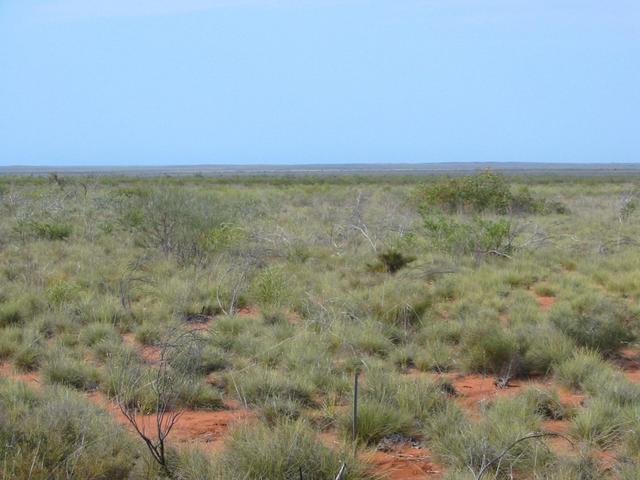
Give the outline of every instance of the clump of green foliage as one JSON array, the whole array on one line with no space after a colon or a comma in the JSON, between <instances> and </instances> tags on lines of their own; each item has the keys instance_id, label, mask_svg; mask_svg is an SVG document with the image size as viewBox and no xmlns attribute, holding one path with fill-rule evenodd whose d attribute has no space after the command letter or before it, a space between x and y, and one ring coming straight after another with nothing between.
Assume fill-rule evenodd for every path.
<instances>
[{"instance_id":1,"label":"clump of green foliage","mask_svg":"<svg viewBox=\"0 0 640 480\"><path fill-rule=\"evenodd\" d=\"M372 271L379 272L385 272L393 274L404 268L416 259L415 257L405 255L401 252L395 249L389 249L383 252L382 252L377 255L377 262L368 266Z\"/></svg>"},{"instance_id":2,"label":"clump of green foliage","mask_svg":"<svg viewBox=\"0 0 640 480\"><path fill-rule=\"evenodd\" d=\"M494 213L498 214L517 213L565 213L566 209L559 201L549 202L543 199L535 198L527 187L522 187L514 193L505 175L489 171L485 171L474 175L448 178L422 184L417 190L416 199L421 208L430 210L437 209L446 213Z\"/></svg>"},{"instance_id":3,"label":"clump of green foliage","mask_svg":"<svg viewBox=\"0 0 640 480\"><path fill-rule=\"evenodd\" d=\"M489 255L507 256L513 252L514 246L513 242L516 236L515 232L510 221L505 219L487 219L476 216L471 219L456 219L442 215L425 215L424 220L424 226L427 237L437 249L456 255L465 255L472 254L477 257Z\"/></svg>"}]
</instances>

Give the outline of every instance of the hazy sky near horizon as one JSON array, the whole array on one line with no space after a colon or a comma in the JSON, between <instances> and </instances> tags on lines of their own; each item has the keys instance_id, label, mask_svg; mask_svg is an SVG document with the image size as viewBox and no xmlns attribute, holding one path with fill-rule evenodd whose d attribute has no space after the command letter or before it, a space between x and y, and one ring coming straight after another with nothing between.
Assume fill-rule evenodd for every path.
<instances>
[{"instance_id":1,"label":"hazy sky near horizon","mask_svg":"<svg viewBox=\"0 0 640 480\"><path fill-rule=\"evenodd\" d=\"M0 165L119 165L128 164L421 162L472 161L640 162L640 1L632 0L277 0L0 0Z\"/></svg>"}]
</instances>

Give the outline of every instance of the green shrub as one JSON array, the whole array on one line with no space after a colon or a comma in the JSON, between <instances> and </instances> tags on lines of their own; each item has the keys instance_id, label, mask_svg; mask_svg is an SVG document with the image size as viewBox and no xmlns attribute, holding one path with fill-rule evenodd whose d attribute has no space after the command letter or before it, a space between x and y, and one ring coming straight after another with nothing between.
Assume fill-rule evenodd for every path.
<instances>
[{"instance_id":1,"label":"green shrub","mask_svg":"<svg viewBox=\"0 0 640 480\"><path fill-rule=\"evenodd\" d=\"M253 283L252 290L258 304L276 308L284 306L289 298L290 290L290 286L288 281L282 268L276 267L269 267L264 269L258 274Z\"/></svg>"},{"instance_id":2,"label":"green shrub","mask_svg":"<svg viewBox=\"0 0 640 480\"><path fill-rule=\"evenodd\" d=\"M422 371L446 372L452 367L454 362L453 355L453 348L449 345L439 340L435 340L426 344L425 346L420 348L415 354L413 359L416 367Z\"/></svg>"},{"instance_id":3,"label":"green shrub","mask_svg":"<svg viewBox=\"0 0 640 480\"><path fill-rule=\"evenodd\" d=\"M566 418L570 413L568 409L561 402L557 391L550 391L532 387L525 390L520 396L527 405L531 412L543 418L550 420L561 420Z\"/></svg>"},{"instance_id":4,"label":"green shrub","mask_svg":"<svg viewBox=\"0 0 640 480\"><path fill-rule=\"evenodd\" d=\"M603 448L611 448L620 438L623 430L627 430L623 418L620 408L605 400L597 399L589 403L588 408L583 409L573 418L570 430L571 434L592 446Z\"/></svg>"},{"instance_id":5,"label":"green shrub","mask_svg":"<svg viewBox=\"0 0 640 480\"><path fill-rule=\"evenodd\" d=\"M78 285L72 282L60 281L53 282L47 289L46 292L47 299L51 305L58 306L71 301L76 298L79 291Z\"/></svg>"},{"instance_id":6,"label":"green shrub","mask_svg":"<svg viewBox=\"0 0 640 480\"><path fill-rule=\"evenodd\" d=\"M23 323L25 319L23 312L19 304L13 303L2 303L0 306L0 328L12 325Z\"/></svg>"},{"instance_id":7,"label":"green shrub","mask_svg":"<svg viewBox=\"0 0 640 480\"><path fill-rule=\"evenodd\" d=\"M388 403L365 400L358 405L357 430L357 436L359 441L371 445L375 444L385 437L393 434L397 434L407 436L415 433L415 430L412 417L405 412L399 410ZM343 415L339 425L344 434L348 439L351 434L352 419L350 415Z\"/></svg>"},{"instance_id":8,"label":"green shrub","mask_svg":"<svg viewBox=\"0 0 640 480\"><path fill-rule=\"evenodd\" d=\"M161 341L162 335L161 325L148 321L139 325L135 330L135 339L140 343L144 345L157 345Z\"/></svg>"},{"instance_id":9,"label":"green shrub","mask_svg":"<svg viewBox=\"0 0 640 480\"><path fill-rule=\"evenodd\" d=\"M587 350L583 350L578 352L571 358L557 365L554 371L556 378L563 384L570 388L577 390L583 390L592 376L600 371L611 372L611 368L601 357L597 352Z\"/></svg>"},{"instance_id":10,"label":"green shrub","mask_svg":"<svg viewBox=\"0 0 640 480\"><path fill-rule=\"evenodd\" d=\"M272 369L263 369L255 366L241 376L235 378L235 383L243 400L250 404L258 405L263 403L268 400L275 398L286 398L298 401L302 404L309 406L313 405L312 396L312 386L304 379L299 379Z\"/></svg>"},{"instance_id":11,"label":"green shrub","mask_svg":"<svg viewBox=\"0 0 640 480\"><path fill-rule=\"evenodd\" d=\"M489 171L485 171L474 175L442 179L420 185L415 193L416 200L421 208L436 208L448 213L463 212L470 213L491 212L500 214L513 213L567 213L567 208L560 202L535 197L526 186L519 188L514 194L505 175Z\"/></svg>"},{"instance_id":12,"label":"green shrub","mask_svg":"<svg viewBox=\"0 0 640 480\"><path fill-rule=\"evenodd\" d=\"M96 389L100 383L100 374L98 370L84 361L75 359L59 354L53 354L43 368L42 372L44 378L48 383L55 384L59 384L75 388L79 390L90 391Z\"/></svg>"},{"instance_id":13,"label":"green shrub","mask_svg":"<svg viewBox=\"0 0 640 480\"><path fill-rule=\"evenodd\" d=\"M393 274L405 267L411 262L415 261L415 257L407 256L396 250L392 249L389 249L377 255L377 262L368 266L372 271L379 272L385 272Z\"/></svg>"},{"instance_id":14,"label":"green shrub","mask_svg":"<svg viewBox=\"0 0 640 480\"><path fill-rule=\"evenodd\" d=\"M178 402L180 406L193 409L210 410L220 409L224 407L222 396L220 392L200 382L194 381L188 382L184 382L180 384L180 390L178 393Z\"/></svg>"},{"instance_id":15,"label":"green shrub","mask_svg":"<svg viewBox=\"0 0 640 480\"><path fill-rule=\"evenodd\" d=\"M65 240L70 236L73 230L72 226L68 224L45 222L33 222L32 227L35 234L38 238L49 240Z\"/></svg>"},{"instance_id":16,"label":"green shrub","mask_svg":"<svg viewBox=\"0 0 640 480\"><path fill-rule=\"evenodd\" d=\"M79 340L81 344L91 347L101 342L114 341L119 340L119 336L113 325L102 323L92 323L83 327L79 334Z\"/></svg>"},{"instance_id":17,"label":"green shrub","mask_svg":"<svg viewBox=\"0 0 640 480\"><path fill-rule=\"evenodd\" d=\"M513 376L520 374L524 366L522 362L518 343L516 339L496 323L480 322L470 325L462 340L462 346L464 353L463 361L467 370L485 373L509 373Z\"/></svg>"},{"instance_id":18,"label":"green shrub","mask_svg":"<svg viewBox=\"0 0 640 480\"><path fill-rule=\"evenodd\" d=\"M575 349L575 343L564 334L552 325L548 325L544 324L530 331L528 338L528 346L525 355L524 361L531 373L546 374L550 372L557 365L572 357Z\"/></svg>"},{"instance_id":19,"label":"green shrub","mask_svg":"<svg viewBox=\"0 0 640 480\"><path fill-rule=\"evenodd\" d=\"M424 220L424 226L427 237L435 247L444 252L455 255L473 254L477 257L488 255L496 255L500 256L509 255L513 250L513 244L516 234L510 221L505 219L494 220L477 217L467 220L443 216L425 215Z\"/></svg>"},{"instance_id":20,"label":"green shrub","mask_svg":"<svg viewBox=\"0 0 640 480\"><path fill-rule=\"evenodd\" d=\"M230 480L251 480L272 479L299 480L301 470L303 479L314 480L325 480L336 476L344 457L328 448L321 443L307 424L301 421L285 421L272 428L262 424L252 425L243 425L233 432L221 460L224 470L223 478ZM349 461L343 479L352 480L363 478L359 471L358 465L353 461Z\"/></svg>"},{"instance_id":21,"label":"green shrub","mask_svg":"<svg viewBox=\"0 0 640 480\"><path fill-rule=\"evenodd\" d=\"M550 311L550 319L556 326L580 345L590 348L596 349L605 354L613 353L626 343L634 339L635 335L632 330L633 319L631 314L623 304L595 295L590 295L577 298L571 302L557 302Z\"/></svg>"},{"instance_id":22,"label":"green shrub","mask_svg":"<svg viewBox=\"0 0 640 480\"><path fill-rule=\"evenodd\" d=\"M473 212L493 211L499 213L508 213L512 197L507 180L503 175L486 171L475 175L460 177L449 178L420 186L417 193L419 203L427 207L436 207L448 212L464 211Z\"/></svg>"},{"instance_id":23,"label":"green shrub","mask_svg":"<svg viewBox=\"0 0 640 480\"><path fill-rule=\"evenodd\" d=\"M38 369L43 359L44 352L42 346L38 343L32 343L21 346L14 355L14 366L20 370L27 371L33 371Z\"/></svg>"},{"instance_id":24,"label":"green shrub","mask_svg":"<svg viewBox=\"0 0 640 480\"><path fill-rule=\"evenodd\" d=\"M36 480L65 480L71 478L103 479L124 480L128 478L136 456L136 451L124 429L116 425L106 412L89 404L86 399L69 391L48 388L41 394L36 395L19 382L6 382L0 379L0 430L0 454L3 460L1 470L5 478L28 478ZM10 441L2 441L5 433Z\"/></svg>"}]
</instances>

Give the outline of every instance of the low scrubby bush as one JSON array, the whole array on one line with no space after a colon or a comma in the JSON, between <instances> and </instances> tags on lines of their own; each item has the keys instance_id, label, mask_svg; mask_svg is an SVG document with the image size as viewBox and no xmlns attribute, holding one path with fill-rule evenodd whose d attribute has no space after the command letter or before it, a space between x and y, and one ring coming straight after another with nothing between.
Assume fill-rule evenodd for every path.
<instances>
[{"instance_id":1,"label":"low scrubby bush","mask_svg":"<svg viewBox=\"0 0 640 480\"><path fill-rule=\"evenodd\" d=\"M571 302L557 302L550 311L550 320L564 333L575 340L579 345L597 350L605 354L615 353L620 347L636 338L633 329L634 319L627 307L620 303L597 295L586 295L577 298Z\"/></svg>"},{"instance_id":2,"label":"low scrubby bush","mask_svg":"<svg viewBox=\"0 0 640 480\"><path fill-rule=\"evenodd\" d=\"M336 477L345 456L326 447L319 441L311 428L304 421L284 421L271 428L263 424L243 425L233 432L221 459L224 472L223 478L230 480L249 480L276 479L297 480L301 477L311 480L323 480ZM363 478L355 461L348 460L343 480L353 480Z\"/></svg>"},{"instance_id":3,"label":"low scrubby bush","mask_svg":"<svg viewBox=\"0 0 640 480\"><path fill-rule=\"evenodd\" d=\"M80 390L90 391L95 389L100 385L101 377L99 370L83 360L73 358L58 351L54 351L49 357L42 369L43 377L47 383L56 384L60 384Z\"/></svg>"}]
</instances>

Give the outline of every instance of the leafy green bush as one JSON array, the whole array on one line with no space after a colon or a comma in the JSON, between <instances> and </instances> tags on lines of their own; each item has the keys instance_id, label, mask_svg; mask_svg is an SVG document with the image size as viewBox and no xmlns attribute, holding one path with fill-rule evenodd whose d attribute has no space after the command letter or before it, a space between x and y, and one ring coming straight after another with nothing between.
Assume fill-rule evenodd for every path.
<instances>
[{"instance_id":1,"label":"leafy green bush","mask_svg":"<svg viewBox=\"0 0 640 480\"><path fill-rule=\"evenodd\" d=\"M507 213L512 197L507 180L503 175L486 171L475 175L460 177L449 178L431 183L423 184L418 191L418 200L428 206L434 206L450 213L461 211L476 212L491 211L499 213Z\"/></svg>"},{"instance_id":2,"label":"leafy green bush","mask_svg":"<svg viewBox=\"0 0 640 480\"><path fill-rule=\"evenodd\" d=\"M442 179L434 182L425 183L419 186L415 194L416 199L421 208L432 210L436 208L447 213L475 213L490 212L499 214L516 213L566 213L567 209L561 202L537 198L532 195L528 187L522 187L513 193L507 179L504 175L489 171L485 171L474 175Z\"/></svg>"}]
</instances>

